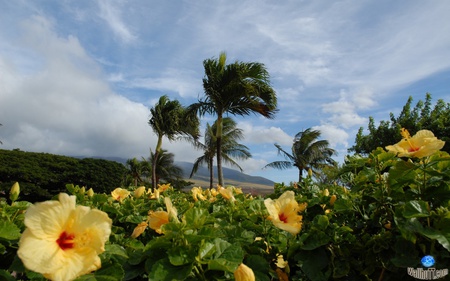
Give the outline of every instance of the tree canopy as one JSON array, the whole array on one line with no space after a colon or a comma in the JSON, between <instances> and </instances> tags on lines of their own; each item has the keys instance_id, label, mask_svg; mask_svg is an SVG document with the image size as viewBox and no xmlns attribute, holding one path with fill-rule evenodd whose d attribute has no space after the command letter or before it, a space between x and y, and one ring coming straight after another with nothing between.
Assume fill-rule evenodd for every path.
<instances>
[{"instance_id":1,"label":"tree canopy","mask_svg":"<svg viewBox=\"0 0 450 281\"><path fill-rule=\"evenodd\" d=\"M52 196L61 192L66 192L66 184L72 184L92 188L97 192L104 192L108 193L116 187L121 186L126 170L125 166L118 162L101 159L88 158L80 159L72 157L56 155L45 153L26 152L18 150L0 150L0 190L4 191L8 191L15 182L19 182L21 189L21 197L33 202L48 199Z\"/></svg>"},{"instance_id":2,"label":"tree canopy","mask_svg":"<svg viewBox=\"0 0 450 281\"><path fill-rule=\"evenodd\" d=\"M425 101L419 100L416 105L412 107L413 98L410 96L397 118L391 111L389 121L381 120L377 128L373 117L369 117L368 132L365 136L363 127L360 128L356 136L355 144L347 151L365 155L379 147L385 148L385 146L398 142L401 138L400 129L405 128L413 135L418 131L424 129L432 131L436 137L446 142L443 151L450 152L450 104L439 98L433 108L431 94L427 93Z\"/></svg>"},{"instance_id":3,"label":"tree canopy","mask_svg":"<svg viewBox=\"0 0 450 281\"><path fill-rule=\"evenodd\" d=\"M216 149L218 180L220 185L223 185L222 160L222 123L224 113L243 116L253 113L261 115L267 118L273 118L277 110L277 99L276 94L270 83L270 76L264 64L255 62L244 62L238 61L228 64L226 62L226 53L222 52L218 58L213 58L204 60L205 77L203 78L204 98L195 103L190 106L191 110L202 115L209 113L217 116Z\"/></svg>"},{"instance_id":4,"label":"tree canopy","mask_svg":"<svg viewBox=\"0 0 450 281\"><path fill-rule=\"evenodd\" d=\"M335 150L329 147L329 142L326 140L318 140L321 134L319 130L314 130L309 128L296 134L292 146L291 153L284 150L279 144L275 144L279 154L281 154L287 159L284 161L275 161L268 164L264 167L270 167L278 169L286 169L294 167L297 167L299 171L299 177L298 181L302 183L303 172L310 169L314 172L318 172L325 167L335 165L335 161L331 157L336 154Z\"/></svg>"}]
</instances>

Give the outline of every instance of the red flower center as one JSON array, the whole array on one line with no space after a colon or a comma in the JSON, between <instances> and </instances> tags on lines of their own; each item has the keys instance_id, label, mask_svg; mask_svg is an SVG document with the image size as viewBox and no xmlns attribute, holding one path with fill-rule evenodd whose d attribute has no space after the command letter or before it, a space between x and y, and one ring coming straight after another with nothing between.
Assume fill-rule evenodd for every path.
<instances>
[{"instance_id":1,"label":"red flower center","mask_svg":"<svg viewBox=\"0 0 450 281\"><path fill-rule=\"evenodd\" d=\"M288 217L283 213L280 213L279 216L279 220L285 222L283 223L287 223L287 221Z\"/></svg>"},{"instance_id":2,"label":"red flower center","mask_svg":"<svg viewBox=\"0 0 450 281\"><path fill-rule=\"evenodd\" d=\"M60 236L56 241L59 246L62 250L65 250L70 249L74 247L74 237L76 237L72 234L68 234L64 231L65 232L62 232Z\"/></svg>"}]
</instances>

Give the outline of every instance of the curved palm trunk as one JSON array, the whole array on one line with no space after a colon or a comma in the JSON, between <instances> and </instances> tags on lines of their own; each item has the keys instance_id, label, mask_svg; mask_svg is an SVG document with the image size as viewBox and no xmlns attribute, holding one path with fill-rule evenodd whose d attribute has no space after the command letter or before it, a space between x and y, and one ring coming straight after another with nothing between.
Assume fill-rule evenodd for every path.
<instances>
[{"instance_id":1,"label":"curved palm trunk","mask_svg":"<svg viewBox=\"0 0 450 281\"><path fill-rule=\"evenodd\" d=\"M303 173L303 170L305 169L299 168L299 178L298 183L301 183L303 179L303 175L302 177Z\"/></svg>"},{"instance_id":2,"label":"curved palm trunk","mask_svg":"<svg viewBox=\"0 0 450 281\"><path fill-rule=\"evenodd\" d=\"M218 117L217 122L217 129L216 136L217 144L216 146L217 150L216 154L217 158L217 162L218 180L218 184L223 187L223 180L222 161L221 149L222 145L222 117L221 113Z\"/></svg>"},{"instance_id":3,"label":"curved palm trunk","mask_svg":"<svg viewBox=\"0 0 450 281\"><path fill-rule=\"evenodd\" d=\"M209 163L208 164L210 176L210 189L214 188L213 187L214 174L213 167L213 157L212 157L208 159Z\"/></svg>"},{"instance_id":4,"label":"curved palm trunk","mask_svg":"<svg viewBox=\"0 0 450 281\"><path fill-rule=\"evenodd\" d=\"M157 147L156 145L155 153L153 158L152 169L152 187L155 189L158 182L157 176L156 175L156 171L157 163L158 159L162 144L162 136L158 136Z\"/></svg>"}]
</instances>

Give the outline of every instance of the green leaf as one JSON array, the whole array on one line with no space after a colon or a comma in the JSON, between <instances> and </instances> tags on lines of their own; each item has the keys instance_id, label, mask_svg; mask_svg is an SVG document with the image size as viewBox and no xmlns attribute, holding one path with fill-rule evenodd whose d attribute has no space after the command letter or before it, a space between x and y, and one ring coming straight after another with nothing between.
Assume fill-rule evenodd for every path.
<instances>
[{"instance_id":1,"label":"green leaf","mask_svg":"<svg viewBox=\"0 0 450 281\"><path fill-rule=\"evenodd\" d=\"M17 280L15 278L11 276L11 274L4 270L0 270L0 280L3 281L13 281Z\"/></svg>"},{"instance_id":2,"label":"green leaf","mask_svg":"<svg viewBox=\"0 0 450 281\"><path fill-rule=\"evenodd\" d=\"M325 215L317 215L314 219L314 226L321 230L325 230L328 226L329 224L329 220L327 216Z\"/></svg>"},{"instance_id":3,"label":"green leaf","mask_svg":"<svg viewBox=\"0 0 450 281\"><path fill-rule=\"evenodd\" d=\"M184 215L184 219L187 225L192 228L199 229L206 222L208 215L209 214L207 210L200 208L196 208L196 207L190 209L186 211Z\"/></svg>"},{"instance_id":4,"label":"green leaf","mask_svg":"<svg viewBox=\"0 0 450 281\"><path fill-rule=\"evenodd\" d=\"M171 263L171 264L176 266L183 265L190 263L194 260L195 256L194 252L191 248L187 247L177 246L172 248L168 251L168 256Z\"/></svg>"},{"instance_id":5,"label":"green leaf","mask_svg":"<svg viewBox=\"0 0 450 281\"><path fill-rule=\"evenodd\" d=\"M427 217L431 215L430 214L428 210L428 203L424 201L414 200L406 203L403 212L403 216L406 218Z\"/></svg>"},{"instance_id":6,"label":"green leaf","mask_svg":"<svg viewBox=\"0 0 450 281\"><path fill-rule=\"evenodd\" d=\"M205 242L201 244L199 251L199 258L202 259L211 257L215 251L215 244L209 242Z\"/></svg>"},{"instance_id":7,"label":"green leaf","mask_svg":"<svg viewBox=\"0 0 450 281\"><path fill-rule=\"evenodd\" d=\"M16 240L20 238L20 230L14 223L7 221L0 221L0 238L7 240Z\"/></svg>"},{"instance_id":8,"label":"green leaf","mask_svg":"<svg viewBox=\"0 0 450 281\"><path fill-rule=\"evenodd\" d=\"M330 280L329 279L330 272L326 268L329 262L329 259L326 252L324 248L320 248L310 251L303 251L305 250L299 252L295 255L295 259L299 261L303 272L308 276L309 280L322 281Z\"/></svg>"},{"instance_id":9,"label":"green leaf","mask_svg":"<svg viewBox=\"0 0 450 281\"><path fill-rule=\"evenodd\" d=\"M449 237L448 237L444 235L439 231L435 229L426 227L428 228L421 229L420 234L421 234L431 239L434 239L438 241L443 247L449 251L450 251L450 243L449 238L450 240L450 234Z\"/></svg>"},{"instance_id":10,"label":"green leaf","mask_svg":"<svg viewBox=\"0 0 450 281\"><path fill-rule=\"evenodd\" d=\"M334 209L336 212L351 211L353 210L353 205L351 200L340 198L339 198L335 201L334 205Z\"/></svg>"},{"instance_id":11,"label":"green leaf","mask_svg":"<svg viewBox=\"0 0 450 281\"><path fill-rule=\"evenodd\" d=\"M219 270L223 271L234 272L235 270L242 261L244 256L244 252L239 244L232 244L219 238L215 239L216 252L213 259L208 262L208 270Z\"/></svg>"},{"instance_id":12,"label":"green leaf","mask_svg":"<svg viewBox=\"0 0 450 281\"><path fill-rule=\"evenodd\" d=\"M316 230L312 230L304 235L302 235L303 244L301 248L305 250L312 250L327 244L331 241L327 234L321 231Z\"/></svg>"},{"instance_id":13,"label":"green leaf","mask_svg":"<svg viewBox=\"0 0 450 281\"><path fill-rule=\"evenodd\" d=\"M82 276L74 280L79 281L116 281L123 280L124 275L124 271L119 263L107 263L109 264L102 263L102 268L92 273L85 275Z\"/></svg>"},{"instance_id":14,"label":"green leaf","mask_svg":"<svg viewBox=\"0 0 450 281\"><path fill-rule=\"evenodd\" d=\"M167 258L163 258L154 263L151 261L146 263L146 267L149 272L148 281L169 281L184 280L188 277L191 272L193 267L192 264L184 266L173 266Z\"/></svg>"}]
</instances>

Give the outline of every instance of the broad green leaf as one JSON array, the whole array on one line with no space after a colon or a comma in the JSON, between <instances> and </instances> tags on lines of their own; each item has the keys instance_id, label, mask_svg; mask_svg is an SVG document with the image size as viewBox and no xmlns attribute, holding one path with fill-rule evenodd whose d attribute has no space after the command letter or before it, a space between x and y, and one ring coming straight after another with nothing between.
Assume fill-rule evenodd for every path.
<instances>
[{"instance_id":1,"label":"broad green leaf","mask_svg":"<svg viewBox=\"0 0 450 281\"><path fill-rule=\"evenodd\" d=\"M208 270L219 270L223 271L234 272L237 267L242 261L244 256L244 252L239 244L231 244L227 242L220 239L216 239L216 248L217 250L215 254L213 259L208 262Z\"/></svg>"},{"instance_id":2,"label":"broad green leaf","mask_svg":"<svg viewBox=\"0 0 450 281\"><path fill-rule=\"evenodd\" d=\"M155 263L151 262L150 263L146 262L146 267L149 273L148 280L151 281L166 281L183 280L187 278L191 272L193 267L192 265L180 266L176 266L172 265L168 259L164 258L159 260Z\"/></svg>"},{"instance_id":3,"label":"broad green leaf","mask_svg":"<svg viewBox=\"0 0 450 281\"><path fill-rule=\"evenodd\" d=\"M431 215L430 214L428 210L428 203L424 201L415 200L411 201L408 201L405 205L403 212L403 217L407 218L427 217Z\"/></svg>"},{"instance_id":4,"label":"broad green leaf","mask_svg":"<svg viewBox=\"0 0 450 281\"><path fill-rule=\"evenodd\" d=\"M7 240L15 240L20 238L20 230L14 223L7 221L0 221L0 238Z\"/></svg>"},{"instance_id":5,"label":"broad green leaf","mask_svg":"<svg viewBox=\"0 0 450 281\"><path fill-rule=\"evenodd\" d=\"M445 235L439 231L435 229L426 227L428 228L421 229L420 234L421 234L431 239L434 239L438 241L443 247L449 251L450 251L450 236L449 234Z\"/></svg>"},{"instance_id":6,"label":"broad green leaf","mask_svg":"<svg viewBox=\"0 0 450 281\"><path fill-rule=\"evenodd\" d=\"M80 277L74 280L79 281L116 281L123 280L124 275L124 271L119 263L113 263L105 264L103 261L102 266L99 270L98 270L94 272Z\"/></svg>"},{"instance_id":7,"label":"broad green leaf","mask_svg":"<svg viewBox=\"0 0 450 281\"><path fill-rule=\"evenodd\" d=\"M321 231L316 230L312 230L304 236L302 234L302 238L304 238L302 247L300 247L304 250L312 250L327 244L331 241L327 234Z\"/></svg>"},{"instance_id":8,"label":"broad green leaf","mask_svg":"<svg viewBox=\"0 0 450 281\"><path fill-rule=\"evenodd\" d=\"M334 206L334 210L337 212L349 211L353 210L353 205L351 200L340 198L339 198L335 201Z\"/></svg>"},{"instance_id":9,"label":"broad green leaf","mask_svg":"<svg viewBox=\"0 0 450 281\"><path fill-rule=\"evenodd\" d=\"M195 207L190 209L184 214L184 219L187 225L191 228L199 229L206 222L209 212L205 209Z\"/></svg>"},{"instance_id":10,"label":"broad green leaf","mask_svg":"<svg viewBox=\"0 0 450 281\"><path fill-rule=\"evenodd\" d=\"M170 249L169 248L168 255L169 259L172 265L178 266L187 264L192 263L195 257L195 252L189 247L176 246Z\"/></svg>"},{"instance_id":11,"label":"broad green leaf","mask_svg":"<svg viewBox=\"0 0 450 281\"><path fill-rule=\"evenodd\" d=\"M329 220L327 216L325 215L317 215L314 219L314 224L317 228L321 230L325 230L328 226L329 224Z\"/></svg>"},{"instance_id":12,"label":"broad green leaf","mask_svg":"<svg viewBox=\"0 0 450 281\"><path fill-rule=\"evenodd\" d=\"M329 260L326 252L324 248L320 248L310 251L305 251L305 250L298 252L295 256L296 260L300 261L302 271L308 276L309 280L322 281L329 280L330 274L329 270L326 269L330 261Z\"/></svg>"},{"instance_id":13,"label":"broad green leaf","mask_svg":"<svg viewBox=\"0 0 450 281\"><path fill-rule=\"evenodd\" d=\"M201 259L208 258L211 256L212 256L215 251L215 244L208 242L203 242L200 247L199 252L199 258Z\"/></svg>"},{"instance_id":14,"label":"broad green leaf","mask_svg":"<svg viewBox=\"0 0 450 281\"><path fill-rule=\"evenodd\" d=\"M0 280L5 281L14 281L16 280L13 276L12 277L10 273L4 270L0 270Z\"/></svg>"}]
</instances>

